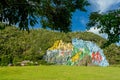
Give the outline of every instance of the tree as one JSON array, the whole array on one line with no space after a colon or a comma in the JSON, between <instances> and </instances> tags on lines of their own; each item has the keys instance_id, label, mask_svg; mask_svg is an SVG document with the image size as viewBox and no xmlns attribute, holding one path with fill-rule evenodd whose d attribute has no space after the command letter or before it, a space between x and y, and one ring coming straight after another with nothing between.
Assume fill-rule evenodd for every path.
<instances>
[{"instance_id":1,"label":"tree","mask_svg":"<svg viewBox=\"0 0 120 80\"><path fill-rule=\"evenodd\" d=\"M1 0L0 3L0 22L8 22L9 25L14 25L18 24L19 28L24 30L25 28L28 32L29 30L29 23L32 27L35 23L37 23L36 17L38 14L38 5L37 7L39 0L36 1L38 1L37 3L33 3L32 0L28 1L29 0Z\"/></svg>"},{"instance_id":2,"label":"tree","mask_svg":"<svg viewBox=\"0 0 120 80\"><path fill-rule=\"evenodd\" d=\"M73 11L74 13L76 9L78 9L82 11L86 11L85 6L86 6L90 5L87 0L56 0L35 0L37 1L31 0L1 0L0 3L0 22L5 21L9 22L10 25L17 24L19 24L19 28L24 30L25 28L28 32L29 30L29 25L33 26L38 22L38 18L40 18L42 26L45 28L50 28L54 30L58 30L62 32L66 32L71 31L71 26L70 28L71 22L71 18Z\"/></svg>"},{"instance_id":3,"label":"tree","mask_svg":"<svg viewBox=\"0 0 120 80\"><path fill-rule=\"evenodd\" d=\"M90 5L87 0L68 0L70 1L66 0L51 0L47 1L44 5L43 3L44 6L42 10L43 10L43 16L41 22L44 28L48 27L54 30L58 30L62 32L66 32L71 31L71 21L72 13L75 12L76 9L83 11L86 11L85 6L86 6Z\"/></svg>"},{"instance_id":4,"label":"tree","mask_svg":"<svg viewBox=\"0 0 120 80\"><path fill-rule=\"evenodd\" d=\"M96 27L101 29L101 31L99 32L108 34L108 41L105 46L110 45L112 43L119 42L120 40L120 9L116 10L113 10L106 13L100 14L99 12L95 12L91 13L90 18L89 16L89 21L87 25L89 28L94 26L98 26Z\"/></svg>"}]
</instances>

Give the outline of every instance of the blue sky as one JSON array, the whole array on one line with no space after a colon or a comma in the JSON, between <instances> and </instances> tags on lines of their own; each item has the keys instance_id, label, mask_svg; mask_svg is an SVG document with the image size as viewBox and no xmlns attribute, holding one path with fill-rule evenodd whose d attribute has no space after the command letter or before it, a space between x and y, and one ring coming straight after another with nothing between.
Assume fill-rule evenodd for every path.
<instances>
[{"instance_id":1,"label":"blue sky","mask_svg":"<svg viewBox=\"0 0 120 80\"><path fill-rule=\"evenodd\" d=\"M90 2L91 6L86 7L87 12L82 12L78 10L77 9L75 13L74 11L72 18L72 22L71 27L72 31L85 31L86 29L86 24L88 21L89 16L91 12L100 11L100 13L105 12L112 9L116 9L120 7L120 0L87 0ZM35 28L37 28L41 27L41 24L37 24L36 23Z\"/></svg>"},{"instance_id":2,"label":"blue sky","mask_svg":"<svg viewBox=\"0 0 120 80\"><path fill-rule=\"evenodd\" d=\"M120 0L89 0L89 1L91 4L91 6L87 7L86 6L87 12L82 12L78 10L75 10L77 11L73 13L72 22L72 30L75 31L82 31L86 30L86 24L88 21L89 16L91 12L100 11L100 13L115 9L116 9L120 7Z\"/></svg>"},{"instance_id":3,"label":"blue sky","mask_svg":"<svg viewBox=\"0 0 120 80\"><path fill-rule=\"evenodd\" d=\"M112 10L120 8L120 0L89 0L89 1L91 4L91 6L87 7L86 6L87 12L83 12L76 10L77 11L73 14L72 21L72 31L86 31L86 23L88 23L90 13L92 12L99 11L100 13L104 13L110 10ZM107 39L107 34L100 34L99 31L101 29L97 29L91 28L89 31L99 35L102 37ZM120 46L120 41L117 43L116 44Z\"/></svg>"},{"instance_id":4,"label":"blue sky","mask_svg":"<svg viewBox=\"0 0 120 80\"><path fill-rule=\"evenodd\" d=\"M90 12L82 12L78 10L75 10L77 11L73 13L72 20L72 26L71 24L72 31L85 31L86 29L86 24L88 21L88 14L89 16Z\"/></svg>"}]
</instances>

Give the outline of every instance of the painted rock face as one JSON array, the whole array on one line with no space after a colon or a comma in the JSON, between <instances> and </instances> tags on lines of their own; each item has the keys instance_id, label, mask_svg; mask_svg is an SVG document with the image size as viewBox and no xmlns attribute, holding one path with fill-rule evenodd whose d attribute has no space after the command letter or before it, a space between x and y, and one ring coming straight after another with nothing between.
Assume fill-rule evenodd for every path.
<instances>
[{"instance_id":1,"label":"painted rock face","mask_svg":"<svg viewBox=\"0 0 120 80\"><path fill-rule=\"evenodd\" d=\"M61 40L56 41L52 47L48 49L46 54L45 57L44 57L47 62L52 63L66 65L87 65L92 64L100 66L109 66L109 64L107 60L106 59L106 58L103 53L103 50L98 47L95 43L89 41L85 41L80 39L81 40L77 39L73 39L72 42L73 43L65 43Z\"/></svg>"}]
</instances>

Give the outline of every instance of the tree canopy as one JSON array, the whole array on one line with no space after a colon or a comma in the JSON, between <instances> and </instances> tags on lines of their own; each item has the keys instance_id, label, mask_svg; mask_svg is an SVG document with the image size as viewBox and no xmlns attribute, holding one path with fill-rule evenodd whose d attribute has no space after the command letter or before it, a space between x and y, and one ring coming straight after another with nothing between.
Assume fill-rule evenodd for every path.
<instances>
[{"instance_id":1,"label":"tree canopy","mask_svg":"<svg viewBox=\"0 0 120 80\"><path fill-rule=\"evenodd\" d=\"M47 1L44 5L43 12L44 18L43 16L42 21L43 27L48 27L54 30L60 30L62 33L62 31L67 32L71 30L70 24L71 26L71 21L72 13L75 12L76 9L78 9L82 11L86 11L85 6L88 6L89 4L87 0L68 0L70 1L66 0L52 0L47 2L49 3L46 5Z\"/></svg>"},{"instance_id":2,"label":"tree canopy","mask_svg":"<svg viewBox=\"0 0 120 80\"><path fill-rule=\"evenodd\" d=\"M3 22L8 22L10 26L11 25L15 25L18 24L19 28L24 30L25 28L28 32L29 30L29 26L28 28L29 23L33 26L37 21L35 18L36 15L37 17L38 11L38 7L36 7L37 5L35 7L35 3L31 2L32 1L22 0L1 0L0 3L0 21Z\"/></svg>"},{"instance_id":3,"label":"tree canopy","mask_svg":"<svg viewBox=\"0 0 120 80\"><path fill-rule=\"evenodd\" d=\"M105 33L108 34L108 38L109 42L108 40L107 45L111 44L112 43L119 42L120 40L120 9L116 10L113 10L106 13L104 13L100 14L99 12L95 12L91 13L90 18L89 16L89 21L87 25L89 27L90 27L97 26L95 27L102 29L100 31L101 33Z\"/></svg>"},{"instance_id":4,"label":"tree canopy","mask_svg":"<svg viewBox=\"0 0 120 80\"><path fill-rule=\"evenodd\" d=\"M66 32L71 31L71 18L73 11L74 13L76 9L83 11L86 11L85 6L86 6L90 5L87 0L34 0L36 1L32 0L0 0L0 21L3 22L9 22L10 25L14 25L18 24L20 29L27 29L25 30L29 31L29 25L33 26L38 22L38 18L40 18L40 22L41 22L43 28L50 28L54 30L58 30L62 32Z\"/></svg>"}]
</instances>

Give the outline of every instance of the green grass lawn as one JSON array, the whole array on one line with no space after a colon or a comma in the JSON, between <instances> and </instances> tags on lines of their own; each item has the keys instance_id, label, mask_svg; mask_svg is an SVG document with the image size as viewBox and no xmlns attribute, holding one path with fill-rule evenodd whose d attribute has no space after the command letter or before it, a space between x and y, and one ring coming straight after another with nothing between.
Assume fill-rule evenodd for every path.
<instances>
[{"instance_id":1,"label":"green grass lawn","mask_svg":"<svg viewBox=\"0 0 120 80\"><path fill-rule=\"evenodd\" d=\"M24 67L0 67L0 80L120 80L120 67L88 67L72 66L26 66Z\"/></svg>"}]
</instances>

